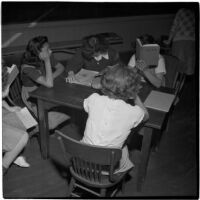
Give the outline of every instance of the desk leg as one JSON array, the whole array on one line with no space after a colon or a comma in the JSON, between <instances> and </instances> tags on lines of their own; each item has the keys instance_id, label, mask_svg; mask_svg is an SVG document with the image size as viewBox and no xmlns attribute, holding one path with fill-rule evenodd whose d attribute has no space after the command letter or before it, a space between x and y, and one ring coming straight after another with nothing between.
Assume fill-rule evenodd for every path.
<instances>
[{"instance_id":1,"label":"desk leg","mask_svg":"<svg viewBox=\"0 0 200 200\"><path fill-rule=\"evenodd\" d=\"M141 192L140 191L142 190L142 186L145 179L147 167L148 166L148 162L151 149L151 141L153 129L148 127L143 127L145 128L143 138L141 152L141 157L139 166L138 170L137 183L137 191Z\"/></svg>"},{"instance_id":2,"label":"desk leg","mask_svg":"<svg viewBox=\"0 0 200 200\"><path fill-rule=\"evenodd\" d=\"M39 99L37 100L38 106L38 111L39 123L39 127L40 135L39 133L40 141L40 145L41 153L43 158L46 159L48 158L49 148L49 133L48 129L49 131L48 124L48 118L47 111L46 111L44 106L45 106L44 104L45 102Z\"/></svg>"}]
</instances>

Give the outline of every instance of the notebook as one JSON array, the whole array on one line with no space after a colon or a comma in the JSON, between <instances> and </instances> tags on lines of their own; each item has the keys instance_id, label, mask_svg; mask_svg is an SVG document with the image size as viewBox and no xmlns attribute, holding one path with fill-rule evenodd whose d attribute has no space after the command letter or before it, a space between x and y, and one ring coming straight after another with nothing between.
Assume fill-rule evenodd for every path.
<instances>
[{"instance_id":1,"label":"notebook","mask_svg":"<svg viewBox=\"0 0 200 200\"><path fill-rule=\"evenodd\" d=\"M153 90L151 92L146 99L144 103L144 105L148 108L150 108L158 110L165 112L168 112L174 100L175 96L176 95L166 93Z\"/></svg>"},{"instance_id":2,"label":"notebook","mask_svg":"<svg viewBox=\"0 0 200 200\"><path fill-rule=\"evenodd\" d=\"M147 65L150 66L157 66L158 64L160 48L161 47L157 44L146 44L142 45L141 41L138 37L136 40L136 59L143 60L144 60Z\"/></svg>"},{"instance_id":3,"label":"notebook","mask_svg":"<svg viewBox=\"0 0 200 200\"><path fill-rule=\"evenodd\" d=\"M17 115L24 125L26 129L28 129L32 127L37 125L38 124L36 120L35 120L29 111L25 106L24 108L23 108L18 112L16 112L16 116Z\"/></svg>"},{"instance_id":4,"label":"notebook","mask_svg":"<svg viewBox=\"0 0 200 200\"><path fill-rule=\"evenodd\" d=\"M75 75L76 80L72 82L74 83L88 86L91 86L92 82L92 81L97 74L99 74L99 72L90 70L82 69Z\"/></svg>"}]
</instances>

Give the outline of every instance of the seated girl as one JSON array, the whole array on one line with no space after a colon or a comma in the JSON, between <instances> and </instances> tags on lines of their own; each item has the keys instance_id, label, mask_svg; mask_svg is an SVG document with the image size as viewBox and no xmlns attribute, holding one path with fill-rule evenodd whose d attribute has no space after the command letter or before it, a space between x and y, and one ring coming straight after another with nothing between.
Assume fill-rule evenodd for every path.
<instances>
[{"instance_id":1,"label":"seated girl","mask_svg":"<svg viewBox=\"0 0 200 200\"><path fill-rule=\"evenodd\" d=\"M10 85L7 84L8 76L7 67L3 66L2 71L2 98L3 96L2 105L2 149L4 154L2 159L3 171L4 176L5 174L12 163L13 163L21 167L28 167L30 166L26 161L24 157L19 155L26 145L29 137L24 126L17 116L15 112L20 111L21 108L16 106L9 106L7 102L3 99L8 95Z\"/></svg>"},{"instance_id":2,"label":"seated girl","mask_svg":"<svg viewBox=\"0 0 200 200\"><path fill-rule=\"evenodd\" d=\"M48 38L45 36L37 36L29 41L24 54L22 58L21 73L21 77L23 85L23 86L22 90L25 97L26 95L25 99L29 99L29 92L35 91L38 87L38 86L42 85L49 88L53 87L54 83L54 79L60 75L64 70L64 66L56 60L53 56L48 42ZM55 128L55 127L70 118L65 114L58 112L50 112L48 113L49 117L49 128L51 129ZM37 110L35 105L33 101L29 101L31 107L32 107L33 112L37 115ZM50 103L47 106L49 109L53 107Z\"/></svg>"},{"instance_id":3,"label":"seated girl","mask_svg":"<svg viewBox=\"0 0 200 200\"><path fill-rule=\"evenodd\" d=\"M84 135L81 141L85 143L102 146L111 147L122 148L122 156L119 169L115 172L123 172L132 168L133 166L132 162L129 160L129 156L127 146L125 145L125 141L131 131L131 129L136 127L143 120L147 120L148 116L148 113L146 109L137 94L139 90L140 86L140 82L141 78L139 74L132 72L134 71L127 68L120 64L112 68L110 68L102 75L101 84L101 90L104 95L101 95L94 93L86 99L84 101L84 110L88 113L88 117L85 130ZM131 98L134 99L135 105L133 106L126 102Z\"/></svg>"},{"instance_id":4,"label":"seated girl","mask_svg":"<svg viewBox=\"0 0 200 200\"><path fill-rule=\"evenodd\" d=\"M87 37L83 38L83 44L82 48L78 50L74 56L68 61L67 67L68 79L67 77L68 82L72 83L75 78L75 74L83 68L86 69L100 72L106 68L108 66L112 66L118 63L119 61L119 55L115 50L110 47L109 48L109 44L102 36L96 35L92 35Z\"/></svg>"},{"instance_id":5,"label":"seated girl","mask_svg":"<svg viewBox=\"0 0 200 200\"><path fill-rule=\"evenodd\" d=\"M162 86L165 86L165 79L164 75L166 74L165 63L164 59L162 55L159 55L159 59L158 64L155 68L151 68L145 64L145 62L141 60L137 60L136 62L135 53L131 58L128 64L129 67L132 68L137 68L144 78L143 80L146 79L154 86L158 88ZM154 44L156 43L153 37L149 35L146 34L139 37L143 45L144 44Z\"/></svg>"}]
</instances>

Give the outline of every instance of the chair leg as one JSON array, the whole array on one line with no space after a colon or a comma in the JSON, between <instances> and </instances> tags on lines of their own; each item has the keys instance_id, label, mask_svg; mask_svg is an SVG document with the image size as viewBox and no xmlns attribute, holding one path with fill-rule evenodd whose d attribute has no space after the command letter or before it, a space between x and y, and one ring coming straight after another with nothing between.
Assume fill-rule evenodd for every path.
<instances>
[{"instance_id":1,"label":"chair leg","mask_svg":"<svg viewBox=\"0 0 200 200\"><path fill-rule=\"evenodd\" d=\"M123 195L124 194L125 188L125 176L122 181L121 187L121 191Z\"/></svg>"},{"instance_id":2,"label":"chair leg","mask_svg":"<svg viewBox=\"0 0 200 200\"><path fill-rule=\"evenodd\" d=\"M75 180L72 176L69 187L68 196L70 197L73 190L74 188Z\"/></svg>"},{"instance_id":3,"label":"chair leg","mask_svg":"<svg viewBox=\"0 0 200 200\"><path fill-rule=\"evenodd\" d=\"M101 189L100 193L100 197L105 197L106 193L106 189L104 188L102 189Z\"/></svg>"}]
</instances>

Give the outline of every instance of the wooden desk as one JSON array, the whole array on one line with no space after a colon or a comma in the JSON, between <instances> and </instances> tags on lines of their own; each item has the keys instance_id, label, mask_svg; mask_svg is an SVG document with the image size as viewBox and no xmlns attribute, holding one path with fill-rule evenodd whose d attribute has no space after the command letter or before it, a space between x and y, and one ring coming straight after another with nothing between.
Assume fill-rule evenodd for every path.
<instances>
[{"instance_id":1,"label":"wooden desk","mask_svg":"<svg viewBox=\"0 0 200 200\"><path fill-rule=\"evenodd\" d=\"M42 86L35 91L30 94L33 97L37 98L38 107L39 125L40 130L41 150L42 155L44 159L48 158L49 148L49 139L48 124L47 113L45 109L45 102L49 102L60 105L78 109L83 110L83 100L91 94L96 91L96 90L89 87L73 84L66 83L64 77L58 77L54 83L54 87L50 89L46 88L47 87ZM137 181L138 190L140 191L143 183L145 179L146 171L148 164L149 157L150 153L150 149L152 134L153 129L161 130L163 125L164 120L167 114L168 113L157 111L158 110L149 109L150 119L145 125L145 132L143 138L142 146L141 151L141 160L139 168L138 176ZM143 102L145 100L151 90L152 89L148 87L144 87L141 91L139 95ZM170 92L170 90L165 90L165 92Z\"/></svg>"}]
</instances>

